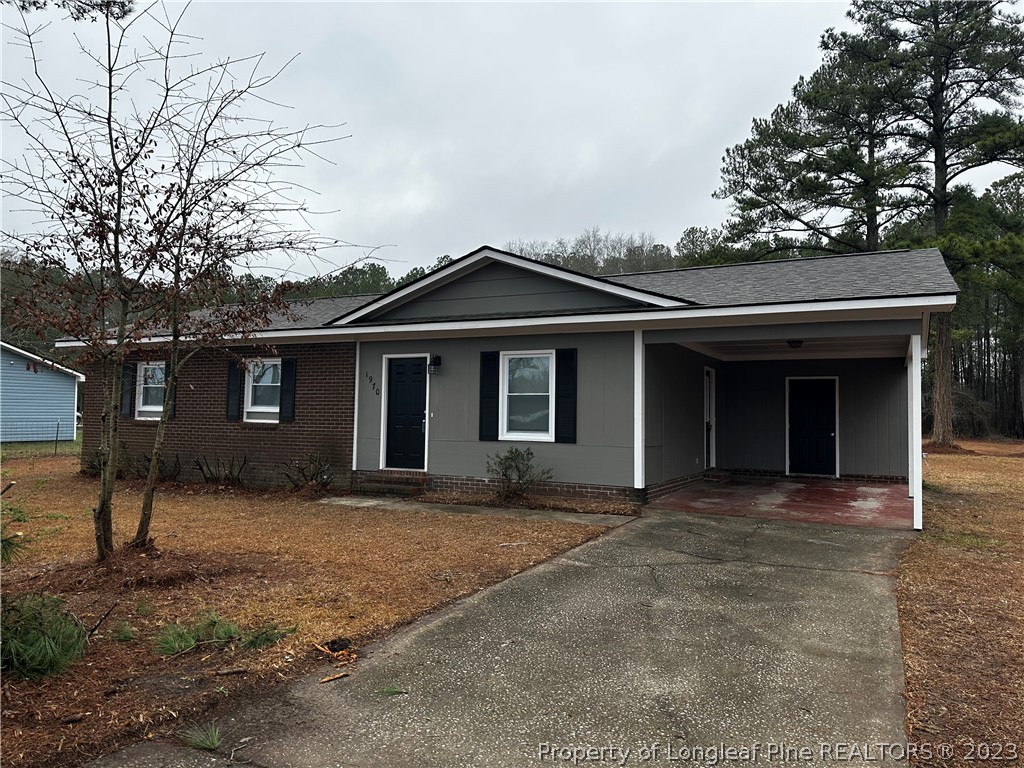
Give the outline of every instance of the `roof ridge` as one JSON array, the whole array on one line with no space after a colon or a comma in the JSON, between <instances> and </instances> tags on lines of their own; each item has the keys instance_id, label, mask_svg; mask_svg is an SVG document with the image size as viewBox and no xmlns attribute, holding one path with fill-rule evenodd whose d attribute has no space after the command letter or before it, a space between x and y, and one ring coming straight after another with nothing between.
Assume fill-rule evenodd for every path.
<instances>
[{"instance_id":1,"label":"roof ridge","mask_svg":"<svg viewBox=\"0 0 1024 768\"><path fill-rule=\"evenodd\" d=\"M616 273L599 276L605 278L678 272L750 265L759 265L798 262L818 261L827 259L857 257L901 253L921 252L937 249L933 248L904 248L880 251L860 252L853 252L842 254L825 254L816 256L798 257L793 257L782 259L765 259L740 262L730 262L722 264L697 265L687 267L665 268L666 269Z\"/></svg>"}]
</instances>

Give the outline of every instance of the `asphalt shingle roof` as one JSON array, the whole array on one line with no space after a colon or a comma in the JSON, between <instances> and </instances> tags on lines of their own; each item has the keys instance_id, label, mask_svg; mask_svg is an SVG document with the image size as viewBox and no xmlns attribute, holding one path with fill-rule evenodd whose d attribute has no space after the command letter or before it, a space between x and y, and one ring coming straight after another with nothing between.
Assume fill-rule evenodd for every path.
<instances>
[{"instance_id":1,"label":"asphalt shingle roof","mask_svg":"<svg viewBox=\"0 0 1024 768\"><path fill-rule=\"evenodd\" d=\"M314 328L326 325L332 321L380 297L380 294L361 294L359 295L297 300L290 303L289 308L299 316L294 319L283 315L273 316L267 328L275 330L289 330Z\"/></svg>"},{"instance_id":2,"label":"asphalt shingle roof","mask_svg":"<svg viewBox=\"0 0 1024 768\"><path fill-rule=\"evenodd\" d=\"M939 249L921 249L755 262L607 276L608 281L633 288L647 290L709 306L725 306L945 294L956 293L958 288L948 271Z\"/></svg>"}]
</instances>

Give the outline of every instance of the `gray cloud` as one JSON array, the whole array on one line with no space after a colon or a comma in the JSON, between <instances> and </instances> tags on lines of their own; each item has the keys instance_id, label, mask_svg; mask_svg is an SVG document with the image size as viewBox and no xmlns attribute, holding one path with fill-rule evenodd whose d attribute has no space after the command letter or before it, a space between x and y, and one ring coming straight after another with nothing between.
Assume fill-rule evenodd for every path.
<instances>
[{"instance_id":1,"label":"gray cloud","mask_svg":"<svg viewBox=\"0 0 1024 768\"><path fill-rule=\"evenodd\" d=\"M301 53L277 83L275 95L293 108L277 115L287 124L345 122L350 137L327 150L335 165L310 165L297 179L320 193L310 201L315 209L338 211L313 220L323 233L362 243L396 245L386 253L393 273L428 264L441 254L459 255L485 242L498 245L512 238L547 239L572 235L594 224L610 230L649 232L671 245L687 225L718 225L725 216L724 203L712 200L724 148L747 137L751 117L765 114L786 98L795 79L818 66L818 36L828 26L844 24L845 3L516 4L266 3L202 3L191 6L184 27L203 39L192 46L207 58L266 51L271 68ZM57 23L48 30L47 64L68 76L74 69L69 35L94 36L98 26ZM26 67L20 54L4 46L5 80L19 75ZM19 144L5 129L5 148Z\"/></svg>"}]
</instances>

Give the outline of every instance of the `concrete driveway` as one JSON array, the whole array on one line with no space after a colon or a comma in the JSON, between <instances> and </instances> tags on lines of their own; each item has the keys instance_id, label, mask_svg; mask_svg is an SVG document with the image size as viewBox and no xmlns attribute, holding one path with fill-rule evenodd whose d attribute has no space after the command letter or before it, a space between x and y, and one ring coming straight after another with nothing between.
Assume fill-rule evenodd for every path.
<instances>
[{"instance_id":1,"label":"concrete driveway","mask_svg":"<svg viewBox=\"0 0 1024 768\"><path fill-rule=\"evenodd\" d=\"M650 511L641 519L425 619L371 649L349 678L318 686L319 673L271 694L266 701L220 722L224 739L219 754L207 755L168 744L142 744L96 763L105 766L221 766L236 746L235 759L270 768L357 766L711 765L823 765L853 762L890 763L879 744L897 745L888 756L898 758L903 747L903 670L891 571L909 533ZM405 692L390 696L380 692L391 686Z\"/></svg>"}]
</instances>

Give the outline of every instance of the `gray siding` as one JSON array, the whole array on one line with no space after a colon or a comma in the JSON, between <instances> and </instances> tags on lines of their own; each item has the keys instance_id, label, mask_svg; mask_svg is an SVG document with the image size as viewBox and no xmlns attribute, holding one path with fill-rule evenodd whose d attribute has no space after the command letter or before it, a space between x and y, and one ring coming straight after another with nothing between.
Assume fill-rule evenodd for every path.
<instances>
[{"instance_id":1,"label":"gray siding","mask_svg":"<svg viewBox=\"0 0 1024 768\"><path fill-rule=\"evenodd\" d=\"M650 485L677 478L691 475L704 469L704 366L717 367L708 358L676 345L655 344L646 346L645 391L645 484Z\"/></svg>"},{"instance_id":2,"label":"gray siding","mask_svg":"<svg viewBox=\"0 0 1024 768\"><path fill-rule=\"evenodd\" d=\"M838 415L840 474L906 476L908 471L907 378L904 361L898 357L860 360L818 360L721 363L718 379L718 453L720 467L727 469L785 471L786 439L786 376L839 376L839 411Z\"/></svg>"},{"instance_id":3,"label":"gray siding","mask_svg":"<svg viewBox=\"0 0 1024 768\"><path fill-rule=\"evenodd\" d=\"M357 469L371 470L380 468L382 363L384 354L434 353L442 356L441 372L429 377L429 430L427 470L432 474L486 477L486 456L513 445L532 448L540 465L553 468L555 482L632 486L633 439L632 398L632 333L616 333L458 339L398 342L366 342L359 344ZM578 349L577 444L561 444L514 441L479 441L479 400L480 352L485 351L511 351L570 348Z\"/></svg>"},{"instance_id":4,"label":"gray siding","mask_svg":"<svg viewBox=\"0 0 1024 768\"><path fill-rule=\"evenodd\" d=\"M0 349L0 441L5 442L54 440L59 425L59 440L73 440L75 435L76 381L73 376L50 368L6 349Z\"/></svg>"},{"instance_id":5,"label":"gray siding","mask_svg":"<svg viewBox=\"0 0 1024 768\"><path fill-rule=\"evenodd\" d=\"M544 311L556 312L619 307L640 306L635 302L607 293L577 286L563 280L556 279L505 264L491 263L379 315L374 319L411 320Z\"/></svg>"}]
</instances>

